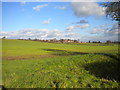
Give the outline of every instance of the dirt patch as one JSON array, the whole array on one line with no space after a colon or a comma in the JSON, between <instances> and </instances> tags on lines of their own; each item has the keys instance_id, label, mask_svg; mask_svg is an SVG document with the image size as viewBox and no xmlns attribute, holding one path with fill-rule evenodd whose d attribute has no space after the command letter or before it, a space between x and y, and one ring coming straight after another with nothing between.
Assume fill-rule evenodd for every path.
<instances>
[{"instance_id":1,"label":"dirt patch","mask_svg":"<svg viewBox=\"0 0 120 90\"><path fill-rule=\"evenodd\" d=\"M27 56L29 55L25 56L14 56L2 57L2 60L22 60L35 59L39 59L50 58L57 57L59 56L48 54L50 55L31 55Z\"/></svg>"}]
</instances>

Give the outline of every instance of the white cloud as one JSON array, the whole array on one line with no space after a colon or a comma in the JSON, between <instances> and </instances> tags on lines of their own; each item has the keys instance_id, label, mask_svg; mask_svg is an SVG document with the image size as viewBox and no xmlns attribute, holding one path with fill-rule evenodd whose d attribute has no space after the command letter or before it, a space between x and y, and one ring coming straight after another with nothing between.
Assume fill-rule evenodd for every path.
<instances>
[{"instance_id":1,"label":"white cloud","mask_svg":"<svg viewBox=\"0 0 120 90\"><path fill-rule=\"evenodd\" d=\"M120 35L120 31L118 29L118 25L116 22L111 29L105 28L101 29L103 28L94 28L89 34L89 32L86 34L81 34L77 32L73 32L74 30L78 30L82 28L88 27L90 25L84 24L82 24L86 26L79 25L75 25L71 26L68 27L68 31L66 31L68 32L57 29L50 30L48 29L33 29L27 28L29 29L24 29L17 31L9 32L1 31L0 34L0 38L4 37L5 36L6 38L13 39L19 39L21 38L26 39L30 38L33 39L37 38L38 39L55 39L53 38L60 39L80 39L80 41L90 41L88 40L95 41L105 41L107 40L118 41L118 36Z\"/></svg>"},{"instance_id":2,"label":"white cloud","mask_svg":"<svg viewBox=\"0 0 120 90\"><path fill-rule=\"evenodd\" d=\"M100 34L106 31L103 29L94 28L91 32L91 34Z\"/></svg>"},{"instance_id":3,"label":"white cloud","mask_svg":"<svg viewBox=\"0 0 120 90\"><path fill-rule=\"evenodd\" d=\"M85 29L91 26L88 24L84 24L82 25L72 25L66 28L67 31L70 32L74 31L78 29Z\"/></svg>"},{"instance_id":4,"label":"white cloud","mask_svg":"<svg viewBox=\"0 0 120 90\"><path fill-rule=\"evenodd\" d=\"M48 6L48 4L41 4L43 5L38 5L34 7L33 6L33 10L40 11L40 9Z\"/></svg>"},{"instance_id":5,"label":"white cloud","mask_svg":"<svg viewBox=\"0 0 120 90\"><path fill-rule=\"evenodd\" d=\"M81 24L86 23L87 23L89 22L85 20L81 20L78 22L76 23L83 23Z\"/></svg>"},{"instance_id":6,"label":"white cloud","mask_svg":"<svg viewBox=\"0 0 120 90\"><path fill-rule=\"evenodd\" d=\"M26 3L26 1L21 1L21 3L20 1L21 5L25 5Z\"/></svg>"},{"instance_id":7,"label":"white cloud","mask_svg":"<svg viewBox=\"0 0 120 90\"><path fill-rule=\"evenodd\" d=\"M66 2L91 2L100 1L98 2L102 1L101 2L105 0L61 0L59 1Z\"/></svg>"},{"instance_id":8,"label":"white cloud","mask_svg":"<svg viewBox=\"0 0 120 90\"><path fill-rule=\"evenodd\" d=\"M76 33L68 33L64 36L69 38L70 37L74 37L74 39L77 34L78 33Z\"/></svg>"},{"instance_id":9,"label":"white cloud","mask_svg":"<svg viewBox=\"0 0 120 90\"><path fill-rule=\"evenodd\" d=\"M114 23L113 25L108 27L109 24L104 24L97 26L99 27L93 28L93 30L88 32L88 34L84 35L81 36L82 40L85 41L90 41L88 40L93 41L104 41L109 40L116 41L120 41L118 38L120 35L120 33L118 23Z\"/></svg>"},{"instance_id":10,"label":"white cloud","mask_svg":"<svg viewBox=\"0 0 120 90\"><path fill-rule=\"evenodd\" d=\"M84 24L79 26L82 30L83 29L90 27L90 25L88 24Z\"/></svg>"},{"instance_id":11,"label":"white cloud","mask_svg":"<svg viewBox=\"0 0 120 90\"><path fill-rule=\"evenodd\" d=\"M35 0L38 1L45 1L43 0Z\"/></svg>"},{"instance_id":12,"label":"white cloud","mask_svg":"<svg viewBox=\"0 0 120 90\"><path fill-rule=\"evenodd\" d=\"M111 36L98 35L92 35L86 36L87 35L81 37L82 39L80 40L85 41L90 41L88 40L93 41L100 41L105 42L107 40L115 41L119 41L119 40L117 35Z\"/></svg>"},{"instance_id":13,"label":"white cloud","mask_svg":"<svg viewBox=\"0 0 120 90\"><path fill-rule=\"evenodd\" d=\"M27 38L36 39L34 38L41 39L55 39L53 38L60 39L76 39L80 38L80 35L77 33L72 33L74 32L70 33L68 32L67 34L67 32L56 29L51 30L47 29L22 29L22 30L11 32L0 32L1 33L0 36L1 39L4 35L6 38L13 39L29 39Z\"/></svg>"},{"instance_id":14,"label":"white cloud","mask_svg":"<svg viewBox=\"0 0 120 90\"><path fill-rule=\"evenodd\" d=\"M64 6L56 6L55 8L57 9L64 10L67 8Z\"/></svg>"},{"instance_id":15,"label":"white cloud","mask_svg":"<svg viewBox=\"0 0 120 90\"><path fill-rule=\"evenodd\" d=\"M0 37L1 39L4 35L6 38L13 39L29 39L27 38L36 39L34 38L41 39L55 39L53 38L60 39L80 39L80 41L90 41L88 40L95 41L103 41L110 40L117 41L118 39L118 34L114 33L112 32L114 31L110 31L110 33L108 30L103 32L103 34L92 34L86 35L80 34L76 32L77 33L73 32L67 32L56 29L51 30L47 29L24 29L22 30L10 32L7 32L3 31L5 32L0 32ZM102 30L101 31L102 33ZM116 30L115 31L116 33Z\"/></svg>"},{"instance_id":16,"label":"white cloud","mask_svg":"<svg viewBox=\"0 0 120 90\"><path fill-rule=\"evenodd\" d=\"M81 17L95 16L101 16L105 15L105 8L104 8L100 6L95 2L72 2L72 5L74 13L76 16Z\"/></svg>"},{"instance_id":17,"label":"white cloud","mask_svg":"<svg viewBox=\"0 0 120 90\"><path fill-rule=\"evenodd\" d=\"M75 31L74 30L77 28L75 26L70 26L65 29L69 32Z\"/></svg>"},{"instance_id":18,"label":"white cloud","mask_svg":"<svg viewBox=\"0 0 120 90\"><path fill-rule=\"evenodd\" d=\"M111 29L110 31L109 29L109 33L110 35L113 34L120 35L120 28L118 24L119 23L114 23Z\"/></svg>"},{"instance_id":19,"label":"white cloud","mask_svg":"<svg viewBox=\"0 0 120 90\"><path fill-rule=\"evenodd\" d=\"M109 27L107 26L111 24L103 24L99 26L103 28Z\"/></svg>"},{"instance_id":20,"label":"white cloud","mask_svg":"<svg viewBox=\"0 0 120 90\"><path fill-rule=\"evenodd\" d=\"M118 29L118 23L117 23L113 24L113 25L111 29L110 28L106 28L107 23L106 25L99 25L104 27L99 28L95 28L89 33L94 34L103 34L105 36L117 35L120 34L120 31Z\"/></svg>"},{"instance_id":21,"label":"white cloud","mask_svg":"<svg viewBox=\"0 0 120 90\"><path fill-rule=\"evenodd\" d=\"M51 18L47 19L49 20L45 20L41 23L46 24L50 24L51 20Z\"/></svg>"},{"instance_id":22,"label":"white cloud","mask_svg":"<svg viewBox=\"0 0 120 90\"><path fill-rule=\"evenodd\" d=\"M81 20L77 22L73 22L72 24L87 24L89 22L85 20Z\"/></svg>"}]
</instances>

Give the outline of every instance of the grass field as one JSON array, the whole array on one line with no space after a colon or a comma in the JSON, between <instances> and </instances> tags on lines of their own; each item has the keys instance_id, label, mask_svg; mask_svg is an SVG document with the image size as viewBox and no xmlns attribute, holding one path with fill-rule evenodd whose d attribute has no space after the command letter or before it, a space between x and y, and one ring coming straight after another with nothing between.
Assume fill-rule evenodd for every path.
<instances>
[{"instance_id":1,"label":"grass field","mask_svg":"<svg viewBox=\"0 0 120 90\"><path fill-rule=\"evenodd\" d=\"M118 61L119 56L118 49L118 44L95 44L91 43L85 44L77 44L53 43L41 42L33 41L13 40L6 39L2 41L3 48L2 46L3 59L2 64L3 74L3 85L7 88L120 88L120 80L119 76L120 76L119 70L120 61Z\"/></svg>"}]
</instances>

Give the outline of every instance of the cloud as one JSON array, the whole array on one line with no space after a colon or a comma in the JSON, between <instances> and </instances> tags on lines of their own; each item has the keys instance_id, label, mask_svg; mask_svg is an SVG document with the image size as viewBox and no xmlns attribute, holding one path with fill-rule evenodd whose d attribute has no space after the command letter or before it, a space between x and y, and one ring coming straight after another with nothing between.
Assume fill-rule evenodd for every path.
<instances>
[{"instance_id":1,"label":"cloud","mask_svg":"<svg viewBox=\"0 0 120 90\"><path fill-rule=\"evenodd\" d=\"M112 27L109 31L110 36L112 34L120 35L120 28L118 24L119 23L114 23Z\"/></svg>"},{"instance_id":2,"label":"cloud","mask_svg":"<svg viewBox=\"0 0 120 90\"><path fill-rule=\"evenodd\" d=\"M47 19L49 20L45 20L41 23L46 24L50 24L51 20L51 18Z\"/></svg>"},{"instance_id":3,"label":"cloud","mask_svg":"<svg viewBox=\"0 0 120 90\"><path fill-rule=\"evenodd\" d=\"M94 28L91 32L91 34L100 34L106 31L103 29Z\"/></svg>"},{"instance_id":4,"label":"cloud","mask_svg":"<svg viewBox=\"0 0 120 90\"><path fill-rule=\"evenodd\" d=\"M89 25L91 24L85 24L78 26L82 29L85 29L91 26Z\"/></svg>"},{"instance_id":5,"label":"cloud","mask_svg":"<svg viewBox=\"0 0 120 90\"><path fill-rule=\"evenodd\" d=\"M106 0L59 0L62 2L97 2L95 1L99 2L103 2L102 1L104 2Z\"/></svg>"},{"instance_id":6,"label":"cloud","mask_svg":"<svg viewBox=\"0 0 120 90\"><path fill-rule=\"evenodd\" d=\"M22 38L20 39L25 38L23 39L32 38L36 38L42 36L44 36L46 33L47 32L49 31L46 29L25 29L21 30L12 32L0 32L2 33L0 37L1 37L5 36L6 38L15 39L19 39Z\"/></svg>"},{"instance_id":7,"label":"cloud","mask_svg":"<svg viewBox=\"0 0 120 90\"><path fill-rule=\"evenodd\" d=\"M76 28L76 26L70 26L65 29L69 32L70 32L74 31Z\"/></svg>"},{"instance_id":8,"label":"cloud","mask_svg":"<svg viewBox=\"0 0 120 90\"><path fill-rule=\"evenodd\" d=\"M6 38L13 39L29 39L27 38L36 39L34 38L41 39L51 39L55 38L59 39L67 37L65 36L69 34L65 32L57 29L50 30L48 29L22 29L22 30L10 32L0 32L1 34L0 33L0 38L4 37L5 35ZM68 37L66 38L70 38L72 37Z\"/></svg>"},{"instance_id":9,"label":"cloud","mask_svg":"<svg viewBox=\"0 0 120 90\"><path fill-rule=\"evenodd\" d=\"M78 33L68 33L64 36L69 38L70 37L75 38Z\"/></svg>"},{"instance_id":10,"label":"cloud","mask_svg":"<svg viewBox=\"0 0 120 90\"><path fill-rule=\"evenodd\" d=\"M84 24L82 25L72 25L66 28L66 31L71 32L72 32L79 29L85 29L91 26L88 24Z\"/></svg>"},{"instance_id":11,"label":"cloud","mask_svg":"<svg viewBox=\"0 0 120 90\"><path fill-rule=\"evenodd\" d=\"M38 1L45 1L43 0L35 0Z\"/></svg>"},{"instance_id":12,"label":"cloud","mask_svg":"<svg viewBox=\"0 0 120 90\"><path fill-rule=\"evenodd\" d=\"M8 32L0 32L1 34L0 33L0 38L4 37L4 36L9 39L28 39L29 38L34 39L38 38L36 39L55 39L53 38L60 39L79 39L80 38L80 34L71 32L67 32L56 29L51 30L47 29L31 29L27 28L29 29L23 29L18 31Z\"/></svg>"},{"instance_id":13,"label":"cloud","mask_svg":"<svg viewBox=\"0 0 120 90\"><path fill-rule=\"evenodd\" d=\"M107 27L109 27L107 26L111 24L103 24L99 26L102 28L103 28Z\"/></svg>"},{"instance_id":14,"label":"cloud","mask_svg":"<svg viewBox=\"0 0 120 90\"><path fill-rule=\"evenodd\" d=\"M73 24L87 24L89 22L85 20L80 20L80 21L72 23Z\"/></svg>"},{"instance_id":15,"label":"cloud","mask_svg":"<svg viewBox=\"0 0 120 90\"><path fill-rule=\"evenodd\" d=\"M55 8L57 9L64 10L67 8L64 6L56 6Z\"/></svg>"},{"instance_id":16,"label":"cloud","mask_svg":"<svg viewBox=\"0 0 120 90\"><path fill-rule=\"evenodd\" d=\"M40 11L40 9L48 6L48 4L41 4L43 5L38 5L34 7L33 6L33 10L38 11Z\"/></svg>"},{"instance_id":17,"label":"cloud","mask_svg":"<svg viewBox=\"0 0 120 90\"><path fill-rule=\"evenodd\" d=\"M118 23L114 23L111 27L108 27L108 24L103 24L99 26L97 27L99 28L92 28L94 29L87 34L88 35L84 35L81 37L83 41L90 41L88 40L95 41L104 41L109 40L116 41L120 41L118 38L119 38L120 34L119 27Z\"/></svg>"},{"instance_id":18,"label":"cloud","mask_svg":"<svg viewBox=\"0 0 120 90\"><path fill-rule=\"evenodd\" d=\"M78 22L76 23L83 23L81 24L86 23L87 23L89 22L85 20L81 20Z\"/></svg>"},{"instance_id":19,"label":"cloud","mask_svg":"<svg viewBox=\"0 0 120 90\"><path fill-rule=\"evenodd\" d=\"M107 27L107 29L105 26L107 25L99 25L104 27L101 28L95 28L89 33L94 34L103 34L105 36L109 36L116 35L120 34L120 31L118 30L119 26L118 28L118 23L114 23L111 29Z\"/></svg>"},{"instance_id":20,"label":"cloud","mask_svg":"<svg viewBox=\"0 0 120 90\"><path fill-rule=\"evenodd\" d=\"M117 35L111 36L98 35L87 35L89 36L86 35L84 36L82 36L81 39L83 41L87 41L88 43L89 39L91 41L99 41L106 42L107 40L116 41L120 41L120 40L119 40Z\"/></svg>"},{"instance_id":21,"label":"cloud","mask_svg":"<svg viewBox=\"0 0 120 90\"><path fill-rule=\"evenodd\" d=\"M75 32L73 31L78 30L84 28L86 28L91 25L87 24L77 25L72 25L68 27L67 27L65 31L57 29L51 29L53 30L45 29L31 29L31 28L19 30L19 31L8 32L2 31L0 33L0 38L4 37L5 36L6 38L13 39L29 39L27 38L36 39L34 38L41 39L55 39L53 38L60 39L80 39L80 41L105 41L107 40L118 41L118 37L120 34L120 32L118 28L118 23L117 23L113 24L113 25L111 29L109 28L99 28L101 27L95 28L91 31L86 34Z\"/></svg>"},{"instance_id":22,"label":"cloud","mask_svg":"<svg viewBox=\"0 0 120 90\"><path fill-rule=\"evenodd\" d=\"M94 16L101 16L105 15L105 8L100 6L95 2L72 2L72 7L75 15L79 17L83 17Z\"/></svg>"},{"instance_id":23,"label":"cloud","mask_svg":"<svg viewBox=\"0 0 120 90\"><path fill-rule=\"evenodd\" d=\"M26 3L26 1L21 1L21 3L20 1L21 5L25 5Z\"/></svg>"},{"instance_id":24,"label":"cloud","mask_svg":"<svg viewBox=\"0 0 120 90\"><path fill-rule=\"evenodd\" d=\"M13 39L29 39L27 38L36 39L34 38L41 39L55 39L53 38L60 39L80 39L80 41L90 41L88 40L95 41L105 41L107 40L118 41L118 35L120 35L120 32L118 31L117 24L115 24L114 26L113 24L113 29L109 30L107 29L106 31L104 30L97 29L99 30L96 29L98 28L94 29L94 33L94 34L88 34L84 35L86 34L82 34L75 32L70 32L62 31L58 29L48 30L50 29L31 29L27 28L29 29L24 29L17 31L9 32L1 31L0 34L0 38L1 38L5 36L6 38ZM97 34L96 35L95 33L99 33Z\"/></svg>"}]
</instances>

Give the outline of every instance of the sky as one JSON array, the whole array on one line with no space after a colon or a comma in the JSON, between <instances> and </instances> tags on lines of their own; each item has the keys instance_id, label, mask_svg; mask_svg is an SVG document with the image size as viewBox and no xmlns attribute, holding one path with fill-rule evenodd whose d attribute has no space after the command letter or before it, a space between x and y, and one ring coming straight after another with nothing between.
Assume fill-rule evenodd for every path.
<instances>
[{"instance_id":1,"label":"sky","mask_svg":"<svg viewBox=\"0 0 120 90\"><path fill-rule=\"evenodd\" d=\"M27 2L21 1L23 2L2 2L2 29L0 32L0 39L4 36L9 39L29 39L27 38L36 39L62 39L74 39L82 41L105 41L107 40L118 41L118 36L120 33L118 30L118 22L114 21L113 22L110 18L106 18L105 11L106 8L101 6L99 2Z\"/></svg>"}]
</instances>

